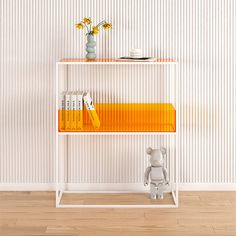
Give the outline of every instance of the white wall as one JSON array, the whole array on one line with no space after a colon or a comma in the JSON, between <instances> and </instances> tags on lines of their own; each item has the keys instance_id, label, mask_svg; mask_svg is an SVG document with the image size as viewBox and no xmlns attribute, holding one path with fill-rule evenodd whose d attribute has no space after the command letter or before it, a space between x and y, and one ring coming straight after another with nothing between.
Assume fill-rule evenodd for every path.
<instances>
[{"instance_id":1,"label":"white wall","mask_svg":"<svg viewBox=\"0 0 236 236\"><path fill-rule=\"evenodd\" d=\"M54 182L54 173L55 105L55 62L61 58L72 57L84 57L85 38L81 32L75 30L74 24L85 16L90 16L97 21L104 18L113 23L114 28L111 32L103 33L97 37L97 47L98 57L115 57L126 55L130 48L141 47L150 56L177 58L180 62L181 96L181 143L180 182L187 184L192 183L225 183L230 184L236 182L235 140L236 126L236 100L234 96L236 89L235 79L236 55L236 2L232 0L225 1L221 0L120 0L49 0L0 0L0 140L0 180L2 184L12 183L19 184L30 183L45 184ZM133 178L126 178L123 182L141 182L140 174L147 163L141 158L146 158L144 150L148 144L148 138L144 141L137 137L135 142L132 138L128 141L132 149L123 154L118 152L114 158L127 157L137 161L138 171ZM71 140L72 146L70 164L73 168L84 159L78 159L78 139ZM125 77L134 76L140 83L137 88L141 90L146 84L145 69L139 73L131 72ZM78 174L75 168L69 178L73 182L80 181L84 174ZM94 96L97 96L94 84L88 81L82 85L76 84L87 89L94 90ZM90 79L101 73L98 66L89 72ZM104 92L100 98L104 100L109 97L114 100L118 98L113 94ZM117 95L119 99L129 100L128 96L119 90ZM105 81L99 88L103 92L110 72L106 72ZM116 136L108 142L123 144L122 136L118 142ZM132 152L136 147L140 147L137 160ZM72 71L72 80L81 74ZM114 72L111 79L116 83L118 78ZM91 159L94 166L101 159ZM150 100L150 97L142 95L144 100ZM86 175L88 180L93 181L93 177ZM98 157L103 154L101 148ZM109 160L103 159L104 165ZM160 140L158 144L167 142ZM99 181L107 181L105 177ZM153 81L155 74L151 73ZM115 172L116 163L113 166ZM104 155L108 156L107 151Z\"/></svg>"}]
</instances>

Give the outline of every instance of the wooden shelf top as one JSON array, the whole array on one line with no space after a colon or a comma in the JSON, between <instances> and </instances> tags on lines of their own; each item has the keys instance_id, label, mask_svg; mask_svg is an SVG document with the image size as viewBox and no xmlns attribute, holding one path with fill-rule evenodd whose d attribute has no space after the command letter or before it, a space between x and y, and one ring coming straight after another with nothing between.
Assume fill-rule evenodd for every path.
<instances>
[{"instance_id":1,"label":"wooden shelf top","mask_svg":"<svg viewBox=\"0 0 236 236\"><path fill-rule=\"evenodd\" d=\"M153 60L127 60L121 59L103 58L92 59L80 58L64 58L57 62L60 64L175 64L178 62L174 59L168 58L157 58Z\"/></svg>"}]
</instances>

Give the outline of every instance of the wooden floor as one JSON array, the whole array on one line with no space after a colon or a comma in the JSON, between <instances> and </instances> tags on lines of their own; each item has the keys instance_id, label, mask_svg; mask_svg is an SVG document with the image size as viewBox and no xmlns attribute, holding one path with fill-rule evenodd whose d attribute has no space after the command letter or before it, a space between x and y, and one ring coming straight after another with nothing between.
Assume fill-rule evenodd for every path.
<instances>
[{"instance_id":1,"label":"wooden floor","mask_svg":"<svg viewBox=\"0 0 236 236\"><path fill-rule=\"evenodd\" d=\"M60 235L67 236L71 235L90 236L94 236L98 235L105 236L111 235L116 236L120 235L124 236L128 235L143 236L155 235L160 236L171 236L176 235L180 236L203 235L236 235L236 192L180 192L180 205L179 209L55 209L54 192L0 192L0 235L5 236L12 235L16 236L20 235Z\"/></svg>"}]
</instances>

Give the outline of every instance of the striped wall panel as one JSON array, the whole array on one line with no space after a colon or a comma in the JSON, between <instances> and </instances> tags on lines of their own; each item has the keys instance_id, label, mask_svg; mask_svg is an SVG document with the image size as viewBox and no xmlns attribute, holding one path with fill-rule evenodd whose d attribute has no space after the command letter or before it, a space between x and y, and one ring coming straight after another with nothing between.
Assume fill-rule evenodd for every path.
<instances>
[{"instance_id":1,"label":"striped wall panel","mask_svg":"<svg viewBox=\"0 0 236 236\"><path fill-rule=\"evenodd\" d=\"M180 116L181 120L180 157L180 183L236 183L235 139L236 127L236 100L234 96L236 89L235 78L236 58L236 4L234 0L190 0L70 0L40 0L0 0L0 183L54 183L55 105L55 62L61 58L74 57L84 57L85 38L82 32L76 31L73 25L85 16L90 16L97 21L104 18L113 23L114 27L110 32L102 32L97 38L97 57L116 57L127 55L130 48L139 47L144 50L145 55L176 58L179 60L180 84ZM140 182L142 171L147 164L145 149L149 143L154 146L168 143L172 146L172 141L142 137L120 137L109 138L75 137L70 140L70 155L67 168L70 172L67 181L74 182L131 182ZM97 67L71 68L69 72L71 88L91 90L96 100L131 101L174 100L175 96L172 92L174 85L171 81L173 73L171 69L137 68L119 70L113 67L103 68ZM89 142L94 142L98 151L86 153L79 148L80 142L88 149ZM119 177L116 179L103 169L109 165ZM135 162L135 168L127 168L127 162ZM125 163L124 173L117 167ZM153 85L165 88L155 91ZM113 147L117 149L113 157L111 151ZM86 164L86 168L82 169L81 164ZM133 91L129 84L135 85ZM91 163L95 169L91 170Z\"/></svg>"}]
</instances>

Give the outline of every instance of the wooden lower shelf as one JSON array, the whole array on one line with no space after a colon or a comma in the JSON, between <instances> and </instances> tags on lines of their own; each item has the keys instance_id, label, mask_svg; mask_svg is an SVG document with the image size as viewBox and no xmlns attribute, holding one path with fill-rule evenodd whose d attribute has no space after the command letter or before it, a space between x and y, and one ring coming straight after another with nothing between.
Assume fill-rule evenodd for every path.
<instances>
[{"instance_id":1,"label":"wooden lower shelf","mask_svg":"<svg viewBox=\"0 0 236 236\"><path fill-rule=\"evenodd\" d=\"M59 132L176 132L176 113L175 109L173 105L169 103L112 103L114 104L106 103L98 103L95 107L100 120L100 124L101 124L99 128L94 128L88 115L88 111L84 110L83 113L83 129L63 129L63 119L67 119L63 115L63 111L59 110ZM66 114L72 117L74 111L67 111Z\"/></svg>"}]
</instances>

